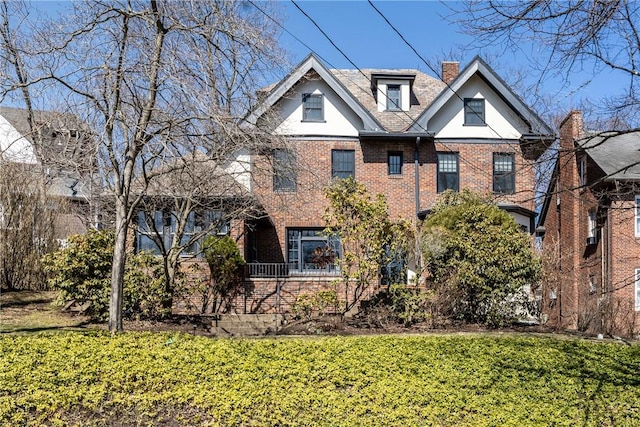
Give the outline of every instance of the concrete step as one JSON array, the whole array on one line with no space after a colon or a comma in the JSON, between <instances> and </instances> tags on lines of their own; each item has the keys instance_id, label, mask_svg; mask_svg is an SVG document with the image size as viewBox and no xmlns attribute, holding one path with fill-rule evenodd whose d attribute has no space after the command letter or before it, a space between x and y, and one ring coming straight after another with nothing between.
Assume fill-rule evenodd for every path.
<instances>
[{"instance_id":1,"label":"concrete step","mask_svg":"<svg viewBox=\"0 0 640 427\"><path fill-rule=\"evenodd\" d=\"M283 316L274 314L227 314L218 316L212 320L212 325L210 332L218 336L260 336L275 331L276 327L281 327L283 320Z\"/></svg>"}]
</instances>

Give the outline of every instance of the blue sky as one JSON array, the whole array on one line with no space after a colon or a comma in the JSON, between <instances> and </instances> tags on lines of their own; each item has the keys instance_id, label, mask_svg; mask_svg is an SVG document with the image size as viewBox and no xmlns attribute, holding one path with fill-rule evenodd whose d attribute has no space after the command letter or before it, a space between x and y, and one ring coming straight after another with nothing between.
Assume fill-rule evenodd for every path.
<instances>
[{"instance_id":1,"label":"blue sky","mask_svg":"<svg viewBox=\"0 0 640 427\"><path fill-rule=\"evenodd\" d=\"M344 57L300 10L289 0L279 0L275 5L283 14L277 17L288 31L283 31L279 41L289 54L290 66L297 64L312 50L331 68L367 68L409 68L418 69L435 77L436 75L423 60L427 61L436 72L440 72L440 61L445 60L460 61L462 68L476 55L482 56L506 82L517 87L516 73L524 77L524 81L519 87L524 87L536 80L537 75L528 68L527 56L536 58L538 46L528 45L520 46L520 52L505 51L504 46L477 47L472 37L463 34L457 25L446 22L442 17L452 14L447 6L455 7L456 2L451 1L421 0L407 1L373 0L374 4L399 31L423 59L418 56L384 20L366 0L333 1L311 0L296 0L299 7L314 20L348 58ZM541 90L542 94L554 100L554 106L565 111L578 105L582 99L597 100L624 90L624 85L628 83L628 76L621 73L609 72L595 76L588 68L585 72L571 74L568 84L562 86L560 77L544 79ZM65 1L41 0L32 3L47 13L54 13L66 6ZM517 93L530 103L529 94L523 93L514 87ZM260 5L266 0L252 0ZM283 73L290 71L284 68Z\"/></svg>"},{"instance_id":2,"label":"blue sky","mask_svg":"<svg viewBox=\"0 0 640 427\"><path fill-rule=\"evenodd\" d=\"M373 0L374 4L428 63L439 72L441 60L459 60L463 68L476 54L481 55L497 73L509 83L514 85L513 73L520 72L528 84L536 80L536 75L527 69L527 56L536 57L538 46L524 44L519 52L506 51L502 45L482 48L475 47L473 38L462 33L457 25L447 23L442 17L451 14L446 4L455 6L455 2L425 1L405 1ZM423 61L384 20L366 0L338 1L314 1L298 0L297 4L319 25L358 68L417 68L429 74L435 75ZM545 78L541 90L543 94L554 99L560 109L568 110L577 106L582 99L598 100L605 96L624 90L624 84L628 83L628 76L609 72L594 76L588 67L583 72L571 74L568 84L561 86L561 76ZM331 44L305 15L290 1L282 1L285 28L307 45L331 68L354 68L352 64ZM291 61L294 65L309 53L309 49L283 31L280 44L291 53ZM528 94L518 93L526 99Z\"/></svg>"}]
</instances>

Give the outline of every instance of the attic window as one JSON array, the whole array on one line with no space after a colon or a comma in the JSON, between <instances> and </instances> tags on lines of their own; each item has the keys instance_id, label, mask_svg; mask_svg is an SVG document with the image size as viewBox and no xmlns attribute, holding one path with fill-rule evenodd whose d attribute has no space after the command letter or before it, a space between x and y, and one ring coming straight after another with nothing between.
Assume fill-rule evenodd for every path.
<instances>
[{"instance_id":1,"label":"attic window","mask_svg":"<svg viewBox=\"0 0 640 427\"><path fill-rule=\"evenodd\" d=\"M485 100L477 98L464 98L464 125L482 126L486 125L485 120Z\"/></svg>"},{"instance_id":2,"label":"attic window","mask_svg":"<svg viewBox=\"0 0 640 427\"><path fill-rule=\"evenodd\" d=\"M388 111L400 111L402 106L401 99L401 86L398 84L391 84L387 86L387 103L386 101Z\"/></svg>"},{"instance_id":3,"label":"attic window","mask_svg":"<svg viewBox=\"0 0 640 427\"><path fill-rule=\"evenodd\" d=\"M307 93L303 95L302 99L303 105L303 121L314 121L318 122L324 120L323 107L323 96L320 94L311 94Z\"/></svg>"}]
</instances>

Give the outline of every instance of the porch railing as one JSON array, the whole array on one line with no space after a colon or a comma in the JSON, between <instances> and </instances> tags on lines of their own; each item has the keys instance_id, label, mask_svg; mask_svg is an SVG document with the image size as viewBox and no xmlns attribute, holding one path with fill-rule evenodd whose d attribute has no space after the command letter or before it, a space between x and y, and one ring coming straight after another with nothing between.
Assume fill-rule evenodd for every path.
<instances>
[{"instance_id":1,"label":"porch railing","mask_svg":"<svg viewBox=\"0 0 640 427\"><path fill-rule=\"evenodd\" d=\"M249 263L246 265L245 276L255 278L272 278L298 276L338 276L340 273L339 267L332 265L323 267L319 267L312 265L306 265L301 268L297 263Z\"/></svg>"}]
</instances>

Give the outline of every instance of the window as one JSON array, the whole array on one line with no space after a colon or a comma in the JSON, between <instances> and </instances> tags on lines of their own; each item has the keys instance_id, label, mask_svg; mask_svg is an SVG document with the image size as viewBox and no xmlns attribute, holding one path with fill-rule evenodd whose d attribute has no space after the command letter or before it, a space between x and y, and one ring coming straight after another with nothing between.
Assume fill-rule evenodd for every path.
<instances>
[{"instance_id":1,"label":"window","mask_svg":"<svg viewBox=\"0 0 640 427\"><path fill-rule=\"evenodd\" d=\"M388 152L388 175L402 175L403 157L403 152Z\"/></svg>"},{"instance_id":2,"label":"window","mask_svg":"<svg viewBox=\"0 0 640 427\"><path fill-rule=\"evenodd\" d=\"M273 166L273 191L296 191L297 172L296 171L296 156L292 151L283 149L274 149Z\"/></svg>"},{"instance_id":3,"label":"window","mask_svg":"<svg viewBox=\"0 0 640 427\"><path fill-rule=\"evenodd\" d=\"M350 177L350 176L355 177L355 150L332 150L332 178L339 178L344 179Z\"/></svg>"},{"instance_id":4,"label":"window","mask_svg":"<svg viewBox=\"0 0 640 427\"><path fill-rule=\"evenodd\" d=\"M387 86L387 98L386 109L390 111L401 111L401 86L397 84L391 84Z\"/></svg>"},{"instance_id":5,"label":"window","mask_svg":"<svg viewBox=\"0 0 640 427\"><path fill-rule=\"evenodd\" d=\"M485 99L465 98L464 101L464 125L485 125Z\"/></svg>"},{"instance_id":6,"label":"window","mask_svg":"<svg viewBox=\"0 0 640 427\"><path fill-rule=\"evenodd\" d=\"M152 212L138 211L138 221L136 245L137 252L147 251L157 255L165 253L171 248L178 224L178 212L166 210L157 210ZM183 252L186 255L200 255L202 237L207 234L225 235L229 233L229 223L224 219L222 211L213 211L195 212L191 211L187 217L183 234L181 238L180 245L186 246Z\"/></svg>"},{"instance_id":7,"label":"window","mask_svg":"<svg viewBox=\"0 0 640 427\"><path fill-rule=\"evenodd\" d=\"M588 237L593 238L597 237L597 226L596 215L596 211L595 209L591 209L590 211L589 209L589 220Z\"/></svg>"},{"instance_id":8,"label":"window","mask_svg":"<svg viewBox=\"0 0 640 427\"><path fill-rule=\"evenodd\" d=\"M512 194L515 192L515 179L514 158L514 154L510 153L493 153L493 193Z\"/></svg>"},{"instance_id":9,"label":"window","mask_svg":"<svg viewBox=\"0 0 640 427\"><path fill-rule=\"evenodd\" d=\"M338 238L333 236L329 237L324 234L323 229L311 229L300 228L300 229L287 229L287 261L290 265L290 269L300 272L318 272L323 271L337 273L337 261L341 255L341 246Z\"/></svg>"},{"instance_id":10,"label":"window","mask_svg":"<svg viewBox=\"0 0 640 427\"><path fill-rule=\"evenodd\" d=\"M323 106L323 96L320 94L303 94L303 121L324 121Z\"/></svg>"},{"instance_id":11,"label":"window","mask_svg":"<svg viewBox=\"0 0 640 427\"><path fill-rule=\"evenodd\" d=\"M586 156L585 158L584 156L580 158L579 163L579 178L580 186L583 187L585 186L587 181L585 180L587 179L586 174Z\"/></svg>"},{"instance_id":12,"label":"window","mask_svg":"<svg viewBox=\"0 0 640 427\"><path fill-rule=\"evenodd\" d=\"M438 172L437 175L437 191L442 192L449 189L456 191L459 191L459 173L458 166L459 164L458 153L437 153Z\"/></svg>"},{"instance_id":13,"label":"window","mask_svg":"<svg viewBox=\"0 0 640 427\"><path fill-rule=\"evenodd\" d=\"M640 269L635 269L635 311L640 311Z\"/></svg>"},{"instance_id":14,"label":"window","mask_svg":"<svg viewBox=\"0 0 640 427\"><path fill-rule=\"evenodd\" d=\"M635 235L636 237L640 237L640 195L636 195L635 198Z\"/></svg>"}]
</instances>

